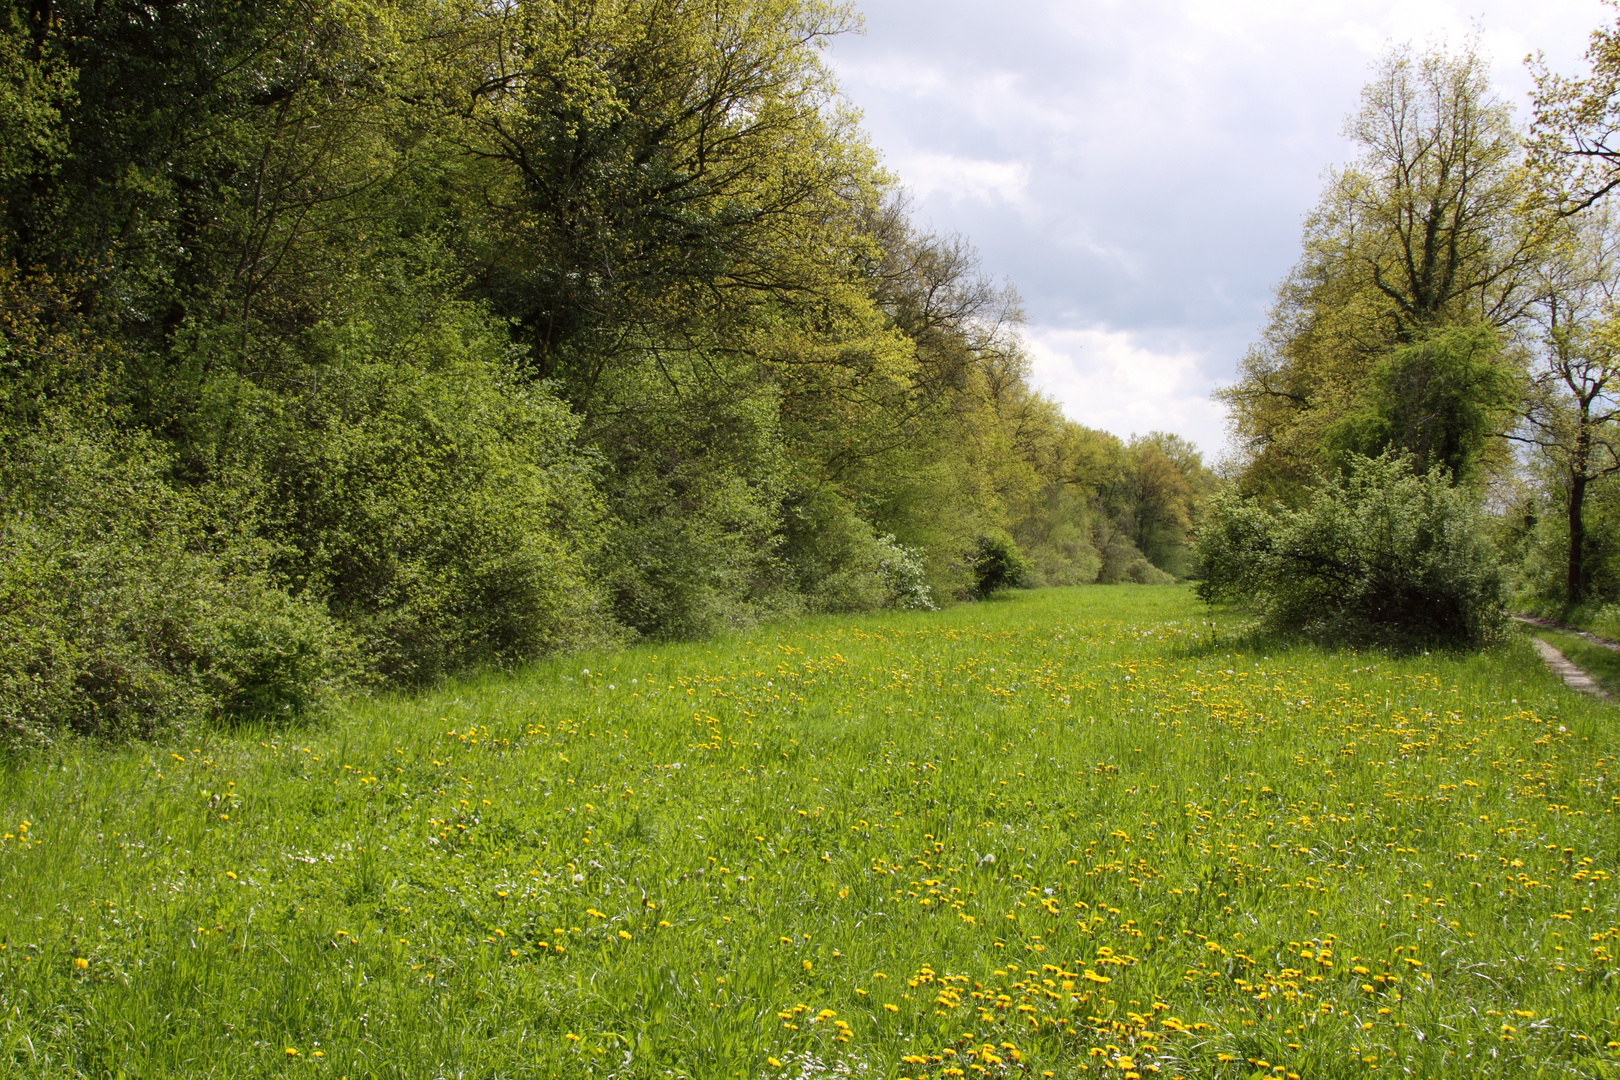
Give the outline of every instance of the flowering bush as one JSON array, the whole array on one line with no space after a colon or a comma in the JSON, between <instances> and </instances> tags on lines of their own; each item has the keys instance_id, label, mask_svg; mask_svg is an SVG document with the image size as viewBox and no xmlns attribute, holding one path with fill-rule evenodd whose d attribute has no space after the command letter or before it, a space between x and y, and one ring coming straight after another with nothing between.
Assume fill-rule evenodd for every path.
<instances>
[{"instance_id":1,"label":"flowering bush","mask_svg":"<svg viewBox=\"0 0 1620 1080\"><path fill-rule=\"evenodd\" d=\"M886 606L910 610L936 610L931 588L927 585L924 555L920 549L900 544L891 533L875 539L874 545L880 553L879 568L887 586Z\"/></svg>"}]
</instances>

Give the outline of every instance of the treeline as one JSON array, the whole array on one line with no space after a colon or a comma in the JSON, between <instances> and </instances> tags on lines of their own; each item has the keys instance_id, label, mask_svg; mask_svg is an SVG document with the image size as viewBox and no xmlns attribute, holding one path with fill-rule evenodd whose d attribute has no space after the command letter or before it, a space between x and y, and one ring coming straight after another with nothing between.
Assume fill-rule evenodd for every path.
<instances>
[{"instance_id":1,"label":"treeline","mask_svg":"<svg viewBox=\"0 0 1620 1080\"><path fill-rule=\"evenodd\" d=\"M1620 35L1610 28L1593 34L1587 78L1569 79L1537 67L1535 104L1527 127L1491 88L1486 61L1474 50L1389 53L1346 126L1361 153L1330 177L1320 203L1306 223L1302 260L1280 287L1266 334L1242 361L1239 380L1224 392L1242 457L1236 492L1219 500L1202 549L1211 574L1203 589L1210 597L1259 597L1274 626L1374 637L1406 634L1477 641L1493 634L1502 605L1579 620L1620 599L1620 437L1615 391L1620 369L1620 225L1613 194L1620 180Z\"/></svg>"},{"instance_id":2,"label":"treeline","mask_svg":"<svg viewBox=\"0 0 1620 1080\"><path fill-rule=\"evenodd\" d=\"M813 0L418 2L4 2L0 17L0 722L11 741L37 742L69 729L123 737L208 720L282 721L307 715L338 685L420 683L449 673L633 638L691 637L790 613L932 606L1019 584L1168 580L1191 571L1188 538L1213 478L1192 446L1170 435L1122 441L1075 424L1030 386L1015 293L986 279L967 243L918 229L820 58L825 40L856 25L848 8Z\"/></svg>"}]
</instances>

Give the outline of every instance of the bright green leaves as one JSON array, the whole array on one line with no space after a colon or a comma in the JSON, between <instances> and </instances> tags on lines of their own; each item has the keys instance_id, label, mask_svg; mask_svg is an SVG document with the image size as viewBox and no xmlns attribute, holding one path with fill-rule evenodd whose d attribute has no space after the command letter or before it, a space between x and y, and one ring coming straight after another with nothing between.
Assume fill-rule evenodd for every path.
<instances>
[{"instance_id":1,"label":"bright green leaves","mask_svg":"<svg viewBox=\"0 0 1620 1080\"><path fill-rule=\"evenodd\" d=\"M1469 492L1450 486L1439 464L1426 474L1414 474L1403 456L1387 455L1376 458L1350 456L1345 477L1332 477L1297 510L1268 509L1226 493L1212 503L1209 522L1199 538L1198 553L1205 575L1197 589L1204 600L1232 602L1259 612L1268 631L1361 641L1437 641L1472 645L1491 639L1501 631L1502 575Z\"/></svg>"},{"instance_id":2,"label":"bright green leaves","mask_svg":"<svg viewBox=\"0 0 1620 1080\"><path fill-rule=\"evenodd\" d=\"M1507 106L1492 94L1484 60L1474 51L1415 53L1401 48L1387 56L1346 128L1362 151L1354 164L1333 176L1306 227L1301 263L1281 286L1266 337L1241 363L1239 383L1221 392L1246 449L1245 489L1289 501L1312 482L1324 456L1400 446L1459 475L1471 473L1481 444L1509 424L1502 399L1512 376L1490 338L1523 315L1544 237L1543 221L1526 211L1528 193L1519 137ZM1443 388L1452 376L1469 380L1464 387Z\"/></svg>"},{"instance_id":3,"label":"bright green leaves","mask_svg":"<svg viewBox=\"0 0 1620 1080\"><path fill-rule=\"evenodd\" d=\"M1439 466L1453 482L1477 478L1490 451L1499 447L1491 438L1511 423L1511 413L1521 394L1521 380L1502 355L1501 336L1487 324L1443 328L1423 335L1417 342L1394 350L1371 365L1356 408L1327 429L1324 439L1327 454L1336 462L1349 453L1372 457L1387 450L1411 454L1416 472Z\"/></svg>"}]
</instances>

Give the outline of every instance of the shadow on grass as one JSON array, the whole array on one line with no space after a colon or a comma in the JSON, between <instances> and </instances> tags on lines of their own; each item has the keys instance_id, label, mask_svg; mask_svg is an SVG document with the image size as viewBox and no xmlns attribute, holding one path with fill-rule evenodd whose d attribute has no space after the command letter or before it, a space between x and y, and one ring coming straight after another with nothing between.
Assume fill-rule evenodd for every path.
<instances>
[{"instance_id":1,"label":"shadow on grass","mask_svg":"<svg viewBox=\"0 0 1620 1080\"><path fill-rule=\"evenodd\" d=\"M1241 609L1222 604L1208 606L1206 617L1182 639L1168 649L1169 655L1187 659L1197 659L1234 652L1251 653L1285 648L1299 643L1284 636L1263 631L1258 622Z\"/></svg>"},{"instance_id":2,"label":"shadow on grass","mask_svg":"<svg viewBox=\"0 0 1620 1080\"><path fill-rule=\"evenodd\" d=\"M1236 653L1255 655L1309 646L1332 652L1374 652L1392 659L1438 656L1454 659L1477 654L1499 643L1499 638L1479 645L1416 635L1395 634L1384 636L1333 632L1281 631L1266 628L1253 616L1236 604L1209 605L1206 618L1185 639L1170 649L1171 655L1189 659ZM1620 662L1620 654L1610 653L1611 657Z\"/></svg>"}]
</instances>

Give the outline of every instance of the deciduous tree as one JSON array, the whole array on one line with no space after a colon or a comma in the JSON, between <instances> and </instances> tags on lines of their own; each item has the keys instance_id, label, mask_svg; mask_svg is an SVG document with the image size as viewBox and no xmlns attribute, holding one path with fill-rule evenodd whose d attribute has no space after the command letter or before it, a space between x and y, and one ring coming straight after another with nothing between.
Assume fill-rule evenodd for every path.
<instances>
[{"instance_id":1,"label":"deciduous tree","mask_svg":"<svg viewBox=\"0 0 1620 1080\"><path fill-rule=\"evenodd\" d=\"M1533 297L1533 270L1544 232L1539 218L1523 213L1528 191L1520 139L1508 107L1492 93L1484 59L1471 47L1455 54L1397 49L1386 57L1345 129L1361 149L1354 164L1332 175L1320 205L1307 222L1302 260L1282 285L1264 339L1242 360L1238 383L1223 391L1246 460L1245 487L1287 499L1309 484L1322 466L1330 429L1348 413L1368 407L1363 395L1380 363L1395 382L1414 378L1436 388L1449 376L1429 362L1455 358L1455 349L1421 345L1452 326L1499 331L1520 321ZM1424 455L1444 423L1387 417L1386 445ZM1445 405L1452 414L1493 411L1502 380L1493 374L1472 383L1489 401ZM1447 461L1453 476L1467 475L1468 461ZM1439 453L1454 459L1463 449L1460 443ZM1469 453L1484 445L1473 439Z\"/></svg>"}]
</instances>

